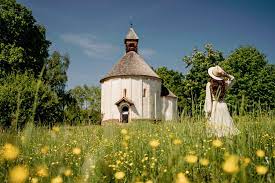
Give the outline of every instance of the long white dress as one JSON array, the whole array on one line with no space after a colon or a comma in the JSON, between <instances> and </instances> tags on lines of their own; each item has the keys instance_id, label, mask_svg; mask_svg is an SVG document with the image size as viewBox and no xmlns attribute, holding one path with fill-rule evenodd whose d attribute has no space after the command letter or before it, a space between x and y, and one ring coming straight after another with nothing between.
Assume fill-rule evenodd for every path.
<instances>
[{"instance_id":1,"label":"long white dress","mask_svg":"<svg viewBox=\"0 0 275 183\"><path fill-rule=\"evenodd\" d=\"M207 131L210 135L219 137L235 135L239 134L239 131L235 126L229 112L227 105L223 100L221 101L217 100L215 96L211 93L210 87L211 83L209 81L206 86L206 95L204 109L207 119ZM234 78L233 76L229 75L230 79L226 81L226 90L227 90L232 86Z\"/></svg>"}]
</instances>

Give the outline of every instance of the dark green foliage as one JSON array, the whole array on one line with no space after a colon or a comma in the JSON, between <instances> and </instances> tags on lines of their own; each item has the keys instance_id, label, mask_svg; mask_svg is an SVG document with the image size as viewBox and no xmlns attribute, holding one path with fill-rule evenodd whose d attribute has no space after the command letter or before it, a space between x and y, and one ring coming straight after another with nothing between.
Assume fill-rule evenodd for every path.
<instances>
[{"instance_id":1,"label":"dark green foliage","mask_svg":"<svg viewBox=\"0 0 275 183\"><path fill-rule=\"evenodd\" d=\"M36 78L42 69L42 68L45 63L48 56L48 49L50 42L46 40L45 33L45 29L40 25L36 24L36 21L32 15L32 12L23 6L19 4L14 0L0 0L0 66L0 71L1 69L0 77L7 74L14 72L19 73L17 72L24 73L27 71L32 72Z\"/></svg>"},{"instance_id":2,"label":"dark green foliage","mask_svg":"<svg viewBox=\"0 0 275 183\"><path fill-rule=\"evenodd\" d=\"M220 65L230 74L234 75L236 81L232 88L227 93L226 100L231 111L237 114L243 114L246 112L252 112L255 114L262 111L270 111L275 109L275 66L268 63L264 55L255 48L250 46L240 47L235 50L225 59L220 51L214 50L212 46L207 44L204 51L194 50L191 56L185 56L183 60L189 70L186 75L182 75L181 73L162 67L156 70L158 74L163 80L165 85L180 98L178 104L180 112L183 110L184 114L190 115L197 114L201 114L203 110L205 95L205 86L210 78L207 72L209 67Z\"/></svg>"},{"instance_id":3,"label":"dark green foliage","mask_svg":"<svg viewBox=\"0 0 275 183\"><path fill-rule=\"evenodd\" d=\"M69 91L74 100L74 103L71 103L71 105L67 107L65 111L66 115L66 121L69 121L70 123L74 123L81 122L79 123L99 124L101 121L101 111L100 107L101 97L101 92L99 87L93 86L89 87L86 85L82 86L78 86L74 88Z\"/></svg>"},{"instance_id":4,"label":"dark green foliage","mask_svg":"<svg viewBox=\"0 0 275 183\"><path fill-rule=\"evenodd\" d=\"M162 78L164 86L168 88L178 97L178 106L180 110L181 111L184 107L184 97L183 93L184 89L184 81L185 77L182 73L172 70L167 69L169 68L164 67L160 67L155 70L158 75Z\"/></svg>"},{"instance_id":5,"label":"dark green foliage","mask_svg":"<svg viewBox=\"0 0 275 183\"><path fill-rule=\"evenodd\" d=\"M48 49L50 43L45 36L45 30L42 26L37 24L30 10L12 0L0 0L0 75L1 83L0 81L1 105L1 112L5 111L1 116L1 124L7 126L11 125L15 120L20 126L29 121L45 124L64 121L64 110L65 106L70 104L73 100L69 93L65 91L67 79L67 70L69 66L69 59L68 55L62 55L55 51L49 58ZM35 116L30 114L35 112ZM43 67L44 71L41 73Z\"/></svg>"},{"instance_id":6,"label":"dark green foliage","mask_svg":"<svg viewBox=\"0 0 275 183\"><path fill-rule=\"evenodd\" d=\"M232 52L226 60L221 64L228 72L233 74L236 78L236 82L234 86L228 93L227 101L232 104L234 104L240 109L240 113L243 114L244 111L252 111L256 109L257 111L261 110L265 110L274 109L275 105L275 66L268 63L264 54L259 51L254 47L249 46L245 46L239 48Z\"/></svg>"},{"instance_id":7,"label":"dark green foliage","mask_svg":"<svg viewBox=\"0 0 275 183\"><path fill-rule=\"evenodd\" d=\"M58 110L59 100L58 102L58 97L55 92L53 92L49 86L42 82L39 88L38 93L38 99L36 104L37 108L33 117L33 110L36 92L37 87L40 80L34 78L33 76L26 73L27 74L10 75L5 78L0 80L1 83L0 88L0 125L8 127L12 125L13 126L22 127L25 123L29 121L34 117L34 119L37 124L40 123L46 125L52 122L59 122L60 118L60 110Z\"/></svg>"},{"instance_id":8,"label":"dark green foliage","mask_svg":"<svg viewBox=\"0 0 275 183\"><path fill-rule=\"evenodd\" d=\"M196 49L194 49L192 55L190 56L185 56L183 59L184 62L190 70L189 71L186 75L186 77L184 83L183 93L184 97L184 102L185 108L184 113L189 115L201 112L203 108L204 101L205 95L205 86L209 79L208 73L207 72L209 67L216 65L217 65L222 61L224 60L223 56L221 52L216 50L209 44L207 44L204 51L200 51Z\"/></svg>"}]
</instances>

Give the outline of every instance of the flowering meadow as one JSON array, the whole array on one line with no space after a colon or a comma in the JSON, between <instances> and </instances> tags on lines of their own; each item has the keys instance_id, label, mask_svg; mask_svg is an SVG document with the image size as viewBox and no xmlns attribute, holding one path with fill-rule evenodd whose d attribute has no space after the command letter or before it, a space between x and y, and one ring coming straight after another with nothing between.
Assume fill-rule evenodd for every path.
<instances>
[{"instance_id":1,"label":"flowering meadow","mask_svg":"<svg viewBox=\"0 0 275 183\"><path fill-rule=\"evenodd\" d=\"M164 122L154 123L146 121L140 121L122 125L112 124L101 126L55 126L51 129L29 125L23 130L17 133L10 130L1 132L0 137L0 182L10 182L14 183L29 182L33 183L44 182L58 183L67 182L77 182L81 183L92 182L168 183L207 182L275 182L275 119L271 117L253 117L246 116L234 118L236 125L241 132L238 136L222 138L212 137L206 134L205 119L185 118L178 122Z\"/></svg>"}]
</instances>

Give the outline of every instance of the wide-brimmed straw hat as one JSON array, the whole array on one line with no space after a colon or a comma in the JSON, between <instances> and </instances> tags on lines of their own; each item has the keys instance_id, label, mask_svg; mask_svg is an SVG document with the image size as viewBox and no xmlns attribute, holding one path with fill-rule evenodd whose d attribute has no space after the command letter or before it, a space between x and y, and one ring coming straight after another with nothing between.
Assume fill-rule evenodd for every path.
<instances>
[{"instance_id":1,"label":"wide-brimmed straw hat","mask_svg":"<svg viewBox=\"0 0 275 183\"><path fill-rule=\"evenodd\" d=\"M222 73L225 71L219 66L213 66L215 67L211 67L208 69L208 73L210 76L211 77L216 80L223 80L224 78L222 75Z\"/></svg>"}]
</instances>

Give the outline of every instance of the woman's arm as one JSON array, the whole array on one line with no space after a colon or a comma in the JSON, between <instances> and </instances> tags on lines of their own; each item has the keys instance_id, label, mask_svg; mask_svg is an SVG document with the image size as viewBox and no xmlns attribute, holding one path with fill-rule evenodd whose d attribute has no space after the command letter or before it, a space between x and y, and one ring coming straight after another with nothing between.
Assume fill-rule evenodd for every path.
<instances>
[{"instance_id":1,"label":"woman's arm","mask_svg":"<svg viewBox=\"0 0 275 183\"><path fill-rule=\"evenodd\" d=\"M210 88L210 82L208 82L206 86L206 95L205 99L204 110L206 118L209 118L211 114L212 108L212 100Z\"/></svg>"},{"instance_id":2,"label":"woman's arm","mask_svg":"<svg viewBox=\"0 0 275 183\"><path fill-rule=\"evenodd\" d=\"M228 89L232 87L232 86L235 82L235 77L229 74L226 73L223 75L229 79L225 81L226 83L226 89Z\"/></svg>"}]
</instances>

